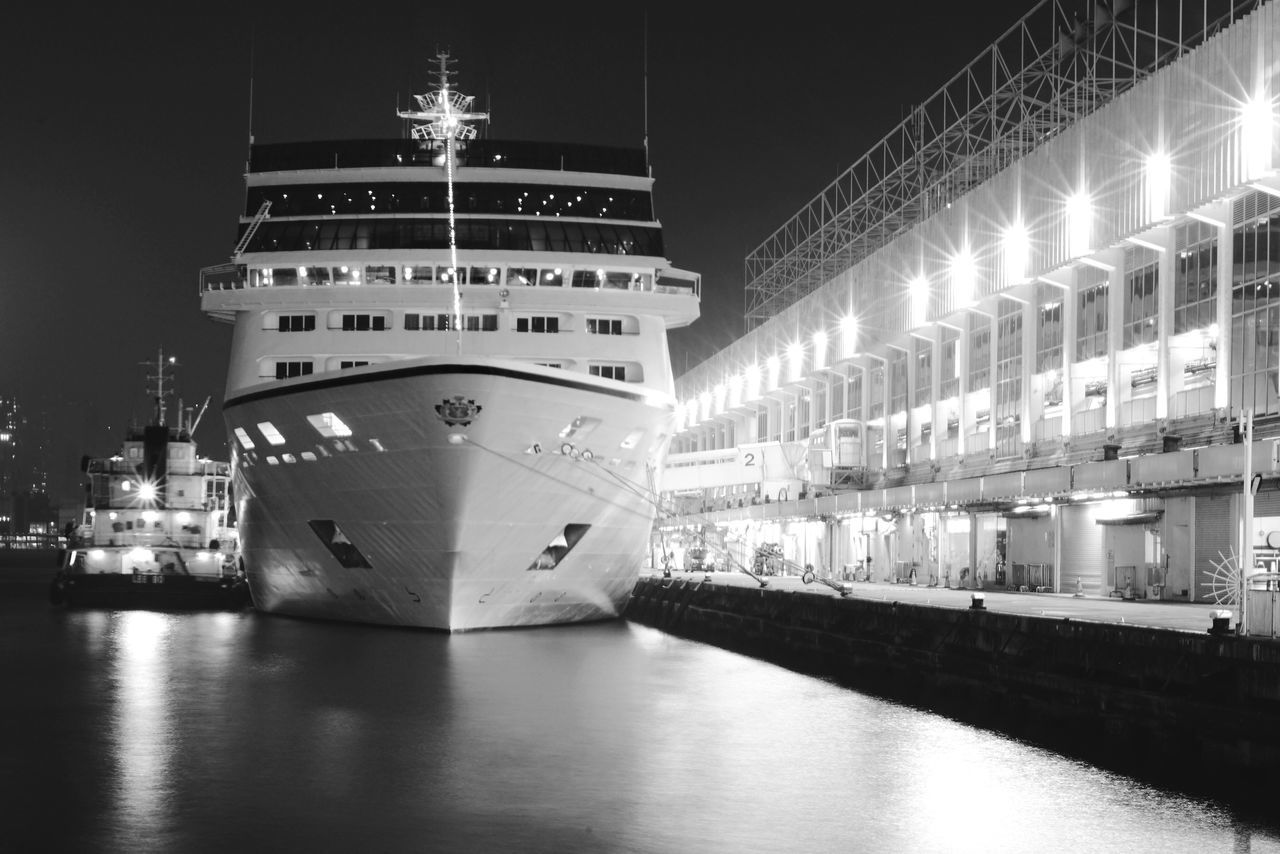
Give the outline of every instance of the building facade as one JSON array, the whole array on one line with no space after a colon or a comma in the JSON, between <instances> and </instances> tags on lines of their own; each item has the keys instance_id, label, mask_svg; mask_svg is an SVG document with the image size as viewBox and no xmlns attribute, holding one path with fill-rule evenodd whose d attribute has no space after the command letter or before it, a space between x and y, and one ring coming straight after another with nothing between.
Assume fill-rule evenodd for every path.
<instances>
[{"instance_id":1,"label":"building facade","mask_svg":"<svg viewBox=\"0 0 1280 854\"><path fill-rule=\"evenodd\" d=\"M954 80L748 258L748 334L677 380L681 422L662 486L679 511L663 535L676 541L694 525L710 525L738 563L766 544L780 544L789 564L835 576L1213 602L1230 601L1242 565L1274 570L1280 550L1280 184L1276 108L1280 87L1280 11L1273 2L1195 4L1195 10L1121 2L1097 5L1082 24L1063 3L1043 3L957 78L997 81L962 105ZM1010 42L1023 45L1021 70L1009 71Z\"/></svg>"}]
</instances>

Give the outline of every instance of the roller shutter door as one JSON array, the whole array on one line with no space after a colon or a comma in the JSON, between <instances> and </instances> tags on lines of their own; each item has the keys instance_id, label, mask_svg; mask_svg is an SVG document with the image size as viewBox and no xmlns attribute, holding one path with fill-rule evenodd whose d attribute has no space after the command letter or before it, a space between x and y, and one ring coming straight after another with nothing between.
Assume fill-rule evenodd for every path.
<instances>
[{"instance_id":1,"label":"roller shutter door","mask_svg":"<svg viewBox=\"0 0 1280 854\"><path fill-rule=\"evenodd\" d=\"M1237 500L1235 496L1201 496L1196 498L1194 528L1195 543L1193 575L1195 587L1193 595L1195 601L1207 602L1212 600L1210 593L1215 564L1221 563L1224 557L1229 557L1235 553L1235 533L1233 523L1233 510Z\"/></svg>"},{"instance_id":2,"label":"roller shutter door","mask_svg":"<svg viewBox=\"0 0 1280 854\"><path fill-rule=\"evenodd\" d=\"M1061 545L1062 565L1059 569L1060 583L1059 591L1063 593L1075 593L1079 587L1086 595L1107 595L1104 583L1106 564L1106 558L1103 526L1096 524L1093 509L1087 506L1069 506L1062 508L1062 540Z\"/></svg>"}]
</instances>

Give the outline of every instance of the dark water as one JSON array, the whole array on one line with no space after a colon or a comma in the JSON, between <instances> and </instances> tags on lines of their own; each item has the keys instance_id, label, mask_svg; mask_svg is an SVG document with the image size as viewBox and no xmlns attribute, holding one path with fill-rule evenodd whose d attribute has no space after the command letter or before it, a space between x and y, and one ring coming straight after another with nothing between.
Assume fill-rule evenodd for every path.
<instances>
[{"instance_id":1,"label":"dark water","mask_svg":"<svg viewBox=\"0 0 1280 854\"><path fill-rule=\"evenodd\" d=\"M910 852L1280 852L1280 832L1243 823L1222 807L1174 796L1010 740L626 622L457 636L299 621L248 613L174 614L51 609L34 590L0 585L0 851Z\"/></svg>"}]
</instances>

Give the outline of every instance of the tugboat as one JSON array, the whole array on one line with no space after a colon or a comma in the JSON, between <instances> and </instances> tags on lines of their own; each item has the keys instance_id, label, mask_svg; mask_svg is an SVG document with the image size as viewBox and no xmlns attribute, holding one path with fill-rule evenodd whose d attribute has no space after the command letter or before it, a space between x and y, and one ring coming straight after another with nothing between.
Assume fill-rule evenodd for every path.
<instances>
[{"instance_id":1,"label":"tugboat","mask_svg":"<svg viewBox=\"0 0 1280 854\"><path fill-rule=\"evenodd\" d=\"M152 424L130 429L118 455L82 459L86 493L80 524L69 531L65 557L50 586L50 600L54 605L170 609L240 609L252 604L242 565L231 497L231 464L199 457L193 435L208 404L208 398L197 414L185 411L179 401L177 425L166 424L166 370L178 364L173 356L166 359L161 348L149 380L154 383L155 410Z\"/></svg>"}]
</instances>

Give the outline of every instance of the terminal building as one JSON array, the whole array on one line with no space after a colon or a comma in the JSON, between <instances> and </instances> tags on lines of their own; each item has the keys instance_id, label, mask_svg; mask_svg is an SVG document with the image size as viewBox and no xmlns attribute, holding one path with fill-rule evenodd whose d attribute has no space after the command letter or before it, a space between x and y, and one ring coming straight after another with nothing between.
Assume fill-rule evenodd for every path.
<instances>
[{"instance_id":1,"label":"terminal building","mask_svg":"<svg viewBox=\"0 0 1280 854\"><path fill-rule=\"evenodd\" d=\"M1280 3L1221 0L1069 3L1043 0L746 258L747 322L744 336L677 379L678 426L661 484L671 515L654 540L669 560L691 551L707 562L773 572L763 554L826 579L884 581L1218 603L1234 602L1242 566L1273 571L1280 552L1280 188L1277 105L1280 94Z\"/></svg>"}]
</instances>

